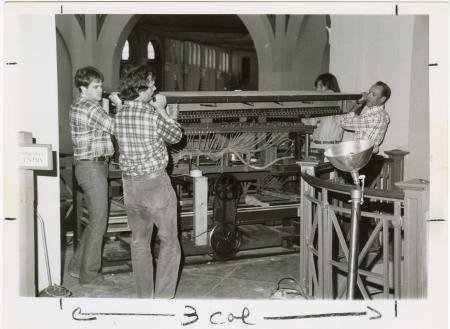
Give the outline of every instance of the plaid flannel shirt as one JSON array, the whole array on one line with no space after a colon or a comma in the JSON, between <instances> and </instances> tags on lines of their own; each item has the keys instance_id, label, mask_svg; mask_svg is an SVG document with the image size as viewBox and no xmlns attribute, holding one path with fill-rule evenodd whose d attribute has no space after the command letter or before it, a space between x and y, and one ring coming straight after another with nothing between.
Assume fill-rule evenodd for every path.
<instances>
[{"instance_id":1,"label":"plaid flannel shirt","mask_svg":"<svg viewBox=\"0 0 450 329\"><path fill-rule=\"evenodd\" d=\"M126 101L122 109L116 114L115 121L115 135L118 141L119 149L119 163L122 171L128 175L137 176L146 174L165 169L168 162L168 154L166 143L171 144L179 142L182 136L182 131L178 123L172 120L167 120L157 113L155 109L147 103L136 101Z\"/></svg>"},{"instance_id":2,"label":"plaid flannel shirt","mask_svg":"<svg viewBox=\"0 0 450 329\"><path fill-rule=\"evenodd\" d=\"M356 131L355 132L354 140L367 139L373 141L375 145L374 148L374 152L378 152L378 147L383 140L389 123L390 121L388 113L384 110L384 105L381 106L365 107L364 108L359 116L352 112L346 114L340 117L340 122L343 129Z\"/></svg>"},{"instance_id":3,"label":"plaid flannel shirt","mask_svg":"<svg viewBox=\"0 0 450 329\"><path fill-rule=\"evenodd\" d=\"M114 154L114 148L111 139L111 135L114 128L114 119L109 116L104 110L99 103L80 96L71 106L69 115L70 121L70 125L74 155L74 160L89 159L101 156L110 156Z\"/></svg>"}]
</instances>

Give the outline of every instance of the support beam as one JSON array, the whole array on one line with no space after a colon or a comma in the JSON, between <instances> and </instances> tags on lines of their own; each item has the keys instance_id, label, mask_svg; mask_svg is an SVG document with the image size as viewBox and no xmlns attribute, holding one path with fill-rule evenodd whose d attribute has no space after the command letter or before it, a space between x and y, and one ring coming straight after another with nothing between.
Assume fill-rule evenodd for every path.
<instances>
[{"instance_id":1,"label":"support beam","mask_svg":"<svg viewBox=\"0 0 450 329\"><path fill-rule=\"evenodd\" d=\"M33 170L25 169L20 169L20 180L19 184L20 194L20 205L18 223L19 221L19 234L20 238L19 245L19 273L20 277L19 284L19 294L23 297L36 297L38 293L38 272L36 267L37 261L37 248L36 244L37 238L37 232L35 216L35 198L34 175ZM28 132L19 132L19 143L32 143L32 134Z\"/></svg>"},{"instance_id":2,"label":"support beam","mask_svg":"<svg viewBox=\"0 0 450 329\"><path fill-rule=\"evenodd\" d=\"M207 245L207 241L208 219L207 213L208 201L208 181L207 177L201 176L194 178L194 229L195 245L200 246Z\"/></svg>"},{"instance_id":3,"label":"support beam","mask_svg":"<svg viewBox=\"0 0 450 329\"><path fill-rule=\"evenodd\" d=\"M300 218L300 230L299 234L300 238L300 270L299 268L300 276L299 283L305 291L310 291L309 281L308 260L309 256L308 249L308 238L311 231L312 220L311 215L311 211L312 207L310 202L308 202L304 196L309 195L313 195L314 189L301 177L300 200L301 204L300 205L298 214ZM311 175L314 175L314 168L317 164L317 162L311 161L301 161L296 163L301 167L301 172L305 172Z\"/></svg>"},{"instance_id":4,"label":"support beam","mask_svg":"<svg viewBox=\"0 0 450 329\"><path fill-rule=\"evenodd\" d=\"M395 183L405 192L404 211L404 264L402 274L402 287L401 298L422 298L426 297L427 277L427 220L429 208L429 183L424 180L415 179L410 181Z\"/></svg>"}]
</instances>

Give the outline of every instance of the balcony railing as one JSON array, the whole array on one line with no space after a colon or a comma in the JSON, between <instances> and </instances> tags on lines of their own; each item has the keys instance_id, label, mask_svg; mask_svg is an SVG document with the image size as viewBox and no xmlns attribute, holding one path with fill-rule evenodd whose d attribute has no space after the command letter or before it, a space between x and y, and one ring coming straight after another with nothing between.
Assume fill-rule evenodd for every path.
<instances>
[{"instance_id":1,"label":"balcony railing","mask_svg":"<svg viewBox=\"0 0 450 329\"><path fill-rule=\"evenodd\" d=\"M398 190L380 190L368 188L364 190L364 203L361 207L361 218L360 227L365 229L367 235L361 234L360 249L358 260L357 283L358 298L370 299L375 298L420 298L426 296L426 219L428 207L428 182L420 180L396 183ZM302 175L300 215L301 219L300 234L300 282L305 291L314 298L337 299L345 297L349 249L349 240L348 236L351 208L348 202L353 186L334 182L316 177L317 171L320 167L315 162L301 162Z\"/></svg>"}]
</instances>

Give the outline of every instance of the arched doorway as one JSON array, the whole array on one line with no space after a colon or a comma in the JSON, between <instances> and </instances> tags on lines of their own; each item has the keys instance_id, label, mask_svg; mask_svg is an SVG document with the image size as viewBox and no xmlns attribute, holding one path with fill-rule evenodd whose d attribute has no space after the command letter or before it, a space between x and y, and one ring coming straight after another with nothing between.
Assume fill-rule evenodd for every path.
<instances>
[{"instance_id":1,"label":"arched doorway","mask_svg":"<svg viewBox=\"0 0 450 329\"><path fill-rule=\"evenodd\" d=\"M253 71L250 88L242 87L242 70L248 68L248 60L241 60L248 55L244 53L235 57L230 56L229 77L221 72L210 73L211 68L207 67L207 55L205 49L200 49L200 63L193 62L186 66L176 62L175 65L164 63L162 75L164 89L169 90L176 90L176 86L181 86L187 90L222 90L221 82L211 83L217 80L217 76L224 76L227 81L229 89L266 90L279 90L294 89L309 90L313 89L313 82L316 76L327 69L329 60L326 51L328 40L328 27L326 15L215 15L215 26L225 25L218 21L216 16L225 16L242 25L247 34L246 42L251 42L253 53L250 62L250 67ZM112 65L112 70L117 70L113 75L113 85L118 85L118 67L120 60L120 53L124 43L132 30L139 24L141 19L154 21L163 16L168 26L175 23L169 19L177 20L182 16L206 16L213 15L133 15L125 19L121 17L121 22L125 28L115 36L110 36L108 40L116 40ZM189 42L198 43L196 39L192 38L192 33L200 33L198 28L197 31L186 31L191 34L182 39L184 43ZM166 39L180 40L176 32L164 31ZM159 32L160 38L163 31L153 28L152 33ZM163 52L167 49L166 43L161 43ZM107 19L116 20L115 15L109 15ZM187 83L183 78L187 75L191 78ZM216 38L223 44L227 40ZM109 24L115 26L117 31L118 24Z\"/></svg>"},{"instance_id":2,"label":"arched doorway","mask_svg":"<svg viewBox=\"0 0 450 329\"><path fill-rule=\"evenodd\" d=\"M126 40L130 42L130 56L129 63L135 65L144 64L147 60L147 50L148 42L152 42L155 52L155 58L151 63L159 75L160 88L164 90L258 90L259 73L258 56L251 36L241 18L236 15L141 15L137 18L132 16L126 27L116 38L116 50L120 52ZM120 56L115 55L113 62L113 70L117 71L120 63ZM117 72L113 74L114 80L120 76ZM110 15L107 19L115 20L114 16ZM113 85L117 85L117 81L113 81Z\"/></svg>"}]
</instances>

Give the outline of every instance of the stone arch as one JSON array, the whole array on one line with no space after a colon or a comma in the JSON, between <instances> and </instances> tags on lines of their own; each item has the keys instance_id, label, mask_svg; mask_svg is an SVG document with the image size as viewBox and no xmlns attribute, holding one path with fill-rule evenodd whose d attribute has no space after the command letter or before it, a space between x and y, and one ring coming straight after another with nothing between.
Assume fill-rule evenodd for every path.
<instances>
[{"instance_id":1,"label":"stone arch","mask_svg":"<svg viewBox=\"0 0 450 329\"><path fill-rule=\"evenodd\" d=\"M273 72L273 53L272 49L275 41L274 32L267 15L238 15L238 16L246 27L253 41L258 62L258 70L259 76L258 89L273 89L265 83L270 80L265 78Z\"/></svg>"},{"instance_id":2,"label":"stone arch","mask_svg":"<svg viewBox=\"0 0 450 329\"><path fill-rule=\"evenodd\" d=\"M313 89L313 82L318 75L327 71L329 67L329 63L324 63L324 55L326 52L326 48L328 41L328 36L326 15L305 15L298 32L298 38L292 53L296 54L297 58L293 60L293 70L298 73L299 78L298 83L299 88L303 90L309 90ZM309 65L304 65L305 61Z\"/></svg>"},{"instance_id":3,"label":"stone arch","mask_svg":"<svg viewBox=\"0 0 450 329\"><path fill-rule=\"evenodd\" d=\"M65 48L66 48L71 59L71 73L73 77L76 69L80 67L88 64L92 65L87 58L84 53L86 48L86 40L81 28L77 20L74 15L56 15L56 30L57 36L59 35L64 43ZM72 90L72 96L74 100L77 97L78 93L77 89L73 85L67 90Z\"/></svg>"},{"instance_id":4,"label":"stone arch","mask_svg":"<svg viewBox=\"0 0 450 329\"><path fill-rule=\"evenodd\" d=\"M105 43L99 50L107 57L100 56L100 58L110 58L107 53L113 54L110 62L105 64L109 67L104 67L104 72L111 72L111 77L105 77L105 83L106 87L117 88L119 79L119 72L118 68L120 63L121 53L125 41L133 28L137 23L142 15L120 15L120 17L115 17L115 15L108 15L105 20L100 37L105 41L109 39L109 44ZM266 15L238 15L249 32L254 44L258 61L258 69L260 73L259 78L259 86L261 86L262 78L266 75L261 75L261 72L271 73L273 69L272 58L272 48L274 40L274 32ZM116 33L112 39L111 33Z\"/></svg>"},{"instance_id":5,"label":"stone arch","mask_svg":"<svg viewBox=\"0 0 450 329\"><path fill-rule=\"evenodd\" d=\"M58 29L56 29L57 64L58 86L58 110L59 132L59 152L62 154L66 153L69 154L72 152L72 144L68 128L69 126L69 111L73 98L75 88L73 86L73 68L71 54L66 42Z\"/></svg>"},{"instance_id":6,"label":"stone arch","mask_svg":"<svg viewBox=\"0 0 450 329\"><path fill-rule=\"evenodd\" d=\"M64 42L70 54L75 54L80 50L76 51L85 41L85 37L79 24L77 20L74 15L56 15L56 30L59 34ZM78 28L74 28L75 25Z\"/></svg>"},{"instance_id":7,"label":"stone arch","mask_svg":"<svg viewBox=\"0 0 450 329\"><path fill-rule=\"evenodd\" d=\"M273 27L267 15L237 15L246 27L253 41L256 52L259 79L258 86L259 90L276 90L288 88L310 89L311 81L321 71L326 70L327 66L323 61L324 48L329 38L326 29L327 23L325 15L292 15L288 17L279 17L279 21ZM114 89L118 87L121 52L125 41L134 27L143 15L108 15L104 23L98 49L102 62L97 63L109 76L105 76L105 86ZM274 32L274 27L287 24L287 30Z\"/></svg>"},{"instance_id":8,"label":"stone arch","mask_svg":"<svg viewBox=\"0 0 450 329\"><path fill-rule=\"evenodd\" d=\"M310 90L311 80L329 66L324 59L328 37L326 27L326 15L278 15L274 16L262 15L238 15L246 26L254 43L257 54L259 69L259 90L298 89Z\"/></svg>"},{"instance_id":9,"label":"stone arch","mask_svg":"<svg viewBox=\"0 0 450 329\"><path fill-rule=\"evenodd\" d=\"M272 60L271 51L270 51L274 41L274 33L272 27L268 18L266 15L238 15L238 16L246 27L252 39L257 53L258 61L261 65L271 65Z\"/></svg>"},{"instance_id":10,"label":"stone arch","mask_svg":"<svg viewBox=\"0 0 450 329\"><path fill-rule=\"evenodd\" d=\"M105 87L113 90L117 90L119 83L119 78L120 72L119 72L122 49L127 38L133 28L138 22L142 15L108 15L105 19L98 42L100 58L104 60L104 63L98 62L99 67L103 67L103 71L109 74L105 78Z\"/></svg>"}]
</instances>

